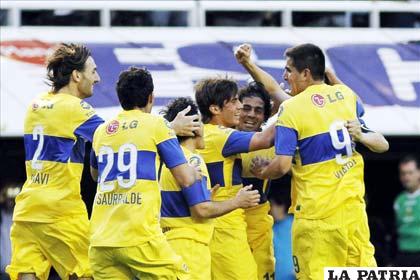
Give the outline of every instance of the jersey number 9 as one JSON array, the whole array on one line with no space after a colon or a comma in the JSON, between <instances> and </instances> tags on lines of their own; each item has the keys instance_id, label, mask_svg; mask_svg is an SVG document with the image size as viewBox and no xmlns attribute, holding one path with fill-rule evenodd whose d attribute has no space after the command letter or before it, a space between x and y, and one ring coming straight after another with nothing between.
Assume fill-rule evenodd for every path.
<instances>
[{"instance_id":1,"label":"jersey number 9","mask_svg":"<svg viewBox=\"0 0 420 280\"><path fill-rule=\"evenodd\" d=\"M351 157L352 155L352 145L351 138L347 129L344 125L344 121L336 121L331 124L329 131L333 147L337 150L341 150L341 149L345 148L347 157ZM343 159L342 154L338 153L335 157L336 158L336 162L341 165L345 164L349 159L348 158L344 158ZM342 131L343 136L343 140L339 139L338 131Z\"/></svg>"}]
</instances>

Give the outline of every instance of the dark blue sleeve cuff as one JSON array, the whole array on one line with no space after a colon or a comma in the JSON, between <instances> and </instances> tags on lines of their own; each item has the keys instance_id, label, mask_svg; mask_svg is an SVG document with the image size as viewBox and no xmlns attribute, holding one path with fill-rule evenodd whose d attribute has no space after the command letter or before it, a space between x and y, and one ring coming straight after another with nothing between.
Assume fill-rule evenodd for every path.
<instances>
[{"instance_id":1,"label":"dark blue sleeve cuff","mask_svg":"<svg viewBox=\"0 0 420 280\"><path fill-rule=\"evenodd\" d=\"M295 152L297 145L298 136L297 135L297 131L294 129L282 126L276 126L275 143L275 147L276 155L287 155L292 156L296 153Z\"/></svg>"},{"instance_id":2,"label":"dark blue sleeve cuff","mask_svg":"<svg viewBox=\"0 0 420 280\"><path fill-rule=\"evenodd\" d=\"M207 187L205 180L198 180L192 185L188 187L183 187L182 190L183 195L185 199L190 207L202 202L209 201L210 201L210 193Z\"/></svg>"},{"instance_id":3,"label":"dark blue sleeve cuff","mask_svg":"<svg viewBox=\"0 0 420 280\"><path fill-rule=\"evenodd\" d=\"M160 156L162 160L169 169L170 169L182 164L187 163L184 153L183 153L179 143L177 139L176 138L172 138L162 142L156 146L158 150Z\"/></svg>"},{"instance_id":4,"label":"dark blue sleeve cuff","mask_svg":"<svg viewBox=\"0 0 420 280\"><path fill-rule=\"evenodd\" d=\"M223 156L226 157L237 154L249 152L250 142L255 132L233 131L229 136L223 148L222 153Z\"/></svg>"},{"instance_id":5,"label":"dark blue sleeve cuff","mask_svg":"<svg viewBox=\"0 0 420 280\"><path fill-rule=\"evenodd\" d=\"M74 132L74 134L79 136L90 142L92 142L94 133L98 126L104 122L104 120L98 116L94 115L86 121L77 128Z\"/></svg>"}]
</instances>

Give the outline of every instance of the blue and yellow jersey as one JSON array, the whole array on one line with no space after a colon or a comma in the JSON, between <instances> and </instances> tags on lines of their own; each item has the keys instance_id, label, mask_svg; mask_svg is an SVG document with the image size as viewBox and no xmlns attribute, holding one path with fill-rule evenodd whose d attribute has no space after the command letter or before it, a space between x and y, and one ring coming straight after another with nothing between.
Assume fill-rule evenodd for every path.
<instances>
[{"instance_id":1,"label":"blue and yellow jersey","mask_svg":"<svg viewBox=\"0 0 420 280\"><path fill-rule=\"evenodd\" d=\"M25 163L27 178L21 192L16 199L16 206L14 212L14 221L53 222L66 217L78 215L87 215L86 208L80 194L80 184L83 168L85 148L85 141L92 141L93 135L96 129L103 121L95 112L89 104L74 96L62 93L58 94L44 93L33 100L27 111L24 126Z\"/></svg>"},{"instance_id":2,"label":"blue and yellow jersey","mask_svg":"<svg viewBox=\"0 0 420 280\"><path fill-rule=\"evenodd\" d=\"M156 116L137 110L121 111L117 117L108 121L99 127L94 136L91 166L98 169L98 185L93 207L91 222L91 246L100 246L119 247L134 246L152 239L163 234L159 223L161 200L157 174L161 159L169 169L187 162L173 131L168 124L162 117Z\"/></svg>"},{"instance_id":3,"label":"blue and yellow jersey","mask_svg":"<svg viewBox=\"0 0 420 280\"><path fill-rule=\"evenodd\" d=\"M241 173L242 173L241 153L249 152L249 147L251 139L254 134L253 132L243 132L217 125L209 124L204 124L204 134L205 148L199 151L207 166L212 187L219 183L220 187L214 197L214 201L223 201L235 197L242 185ZM215 218L215 227L222 228L245 228L244 213L243 209L237 209L221 217Z\"/></svg>"},{"instance_id":4,"label":"blue and yellow jersey","mask_svg":"<svg viewBox=\"0 0 420 280\"><path fill-rule=\"evenodd\" d=\"M183 194L181 186L179 186L168 168L162 166L162 171L160 179L162 203L161 210L161 226L168 240L183 238L191 239L205 244L209 244L213 233L213 223L212 219L202 219L198 220L192 218L189 208L190 206ZM200 167L202 176L202 188L195 190L195 204L201 203L205 201L210 201L210 182L208 178L208 172L203 159L198 155L181 146L188 162L191 166Z\"/></svg>"},{"instance_id":5,"label":"blue and yellow jersey","mask_svg":"<svg viewBox=\"0 0 420 280\"><path fill-rule=\"evenodd\" d=\"M365 129L365 124L361 118L364 112L361 104L353 91L344 85L337 85L331 86L322 84L311 86L301 93L283 103L279 111L276 129L275 146L277 155L285 155L294 156L292 171L292 205L289 211L297 217L312 219L318 219L330 216L339 207L344 203L351 200L363 202L364 191L363 172L364 165L362 156L354 149L355 145L348 132L344 127L344 121L359 118Z\"/></svg>"}]
</instances>

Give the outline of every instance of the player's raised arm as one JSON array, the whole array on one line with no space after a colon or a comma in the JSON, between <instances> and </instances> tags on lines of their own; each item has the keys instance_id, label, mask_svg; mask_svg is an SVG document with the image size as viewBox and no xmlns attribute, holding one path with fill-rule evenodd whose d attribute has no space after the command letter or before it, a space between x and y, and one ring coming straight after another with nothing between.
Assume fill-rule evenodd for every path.
<instances>
[{"instance_id":1,"label":"player's raised arm","mask_svg":"<svg viewBox=\"0 0 420 280\"><path fill-rule=\"evenodd\" d=\"M251 58L252 46L249 44L241 44L235 52L235 56L237 60L246 70L252 77L256 81L262 83L272 98L273 100L273 107L272 114L275 114L278 110L279 107L282 102L292 97L286 93L283 89L273 77L258 66L253 62Z\"/></svg>"}]
</instances>

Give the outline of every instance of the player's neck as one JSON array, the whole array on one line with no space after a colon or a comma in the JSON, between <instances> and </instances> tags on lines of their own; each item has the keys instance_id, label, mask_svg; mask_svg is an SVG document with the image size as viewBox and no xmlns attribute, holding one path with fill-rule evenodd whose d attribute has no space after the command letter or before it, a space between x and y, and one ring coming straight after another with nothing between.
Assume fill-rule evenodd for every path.
<instances>
[{"instance_id":1,"label":"player's neck","mask_svg":"<svg viewBox=\"0 0 420 280\"><path fill-rule=\"evenodd\" d=\"M66 94L74 96L78 98L82 99L84 98L80 93L77 88L77 86L70 84L68 84L60 89L56 94Z\"/></svg>"},{"instance_id":2,"label":"player's neck","mask_svg":"<svg viewBox=\"0 0 420 280\"><path fill-rule=\"evenodd\" d=\"M211 124L215 125L219 125L223 126L228 127L228 126L220 116L214 115L213 116L209 122Z\"/></svg>"},{"instance_id":3,"label":"player's neck","mask_svg":"<svg viewBox=\"0 0 420 280\"><path fill-rule=\"evenodd\" d=\"M324 83L324 81L320 80L313 80L309 82L308 87L311 86L316 85L320 85Z\"/></svg>"},{"instance_id":4,"label":"player's neck","mask_svg":"<svg viewBox=\"0 0 420 280\"><path fill-rule=\"evenodd\" d=\"M182 146L191 152L194 153L196 152L196 142L194 138L189 138L187 139L183 141L182 140L181 146Z\"/></svg>"},{"instance_id":5,"label":"player's neck","mask_svg":"<svg viewBox=\"0 0 420 280\"><path fill-rule=\"evenodd\" d=\"M133 110L137 110L141 111L145 113L150 113L151 111L148 106L144 107L139 107L135 106L134 108L133 106Z\"/></svg>"}]
</instances>

